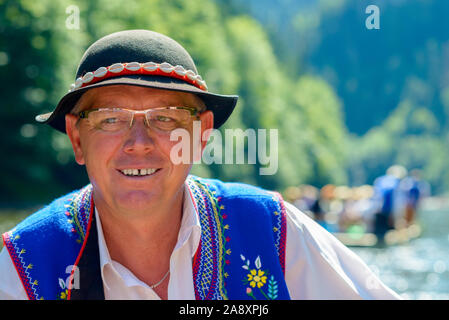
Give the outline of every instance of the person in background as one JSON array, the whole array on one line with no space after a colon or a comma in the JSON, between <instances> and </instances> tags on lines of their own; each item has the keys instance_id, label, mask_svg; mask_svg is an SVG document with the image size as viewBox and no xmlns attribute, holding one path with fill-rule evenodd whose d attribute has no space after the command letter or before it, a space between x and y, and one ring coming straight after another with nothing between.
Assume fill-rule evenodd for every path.
<instances>
[{"instance_id":1,"label":"person in background","mask_svg":"<svg viewBox=\"0 0 449 320\"><path fill-rule=\"evenodd\" d=\"M415 222L417 212L420 202L422 198L430 195L430 188L429 184L421 179L421 172L417 169L410 170L410 174L401 181L399 187L402 194L404 198L404 210L403 219L405 223L405 226L409 226Z\"/></svg>"},{"instance_id":2,"label":"person in background","mask_svg":"<svg viewBox=\"0 0 449 320\"><path fill-rule=\"evenodd\" d=\"M378 205L377 212L374 219L374 232L381 242L384 239L385 233L389 230L394 228L395 224L394 214L395 212L395 198L397 194L400 181L406 175L407 171L403 166L398 165L394 165L389 167L385 175L379 177L375 180L373 185L374 191L374 199Z\"/></svg>"}]
</instances>

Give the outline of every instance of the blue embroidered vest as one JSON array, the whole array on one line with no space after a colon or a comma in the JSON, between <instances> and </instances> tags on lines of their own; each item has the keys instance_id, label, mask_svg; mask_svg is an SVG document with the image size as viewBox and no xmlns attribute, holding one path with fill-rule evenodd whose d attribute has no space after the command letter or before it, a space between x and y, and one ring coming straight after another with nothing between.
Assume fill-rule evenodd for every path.
<instances>
[{"instance_id":1,"label":"blue embroidered vest","mask_svg":"<svg viewBox=\"0 0 449 320\"><path fill-rule=\"evenodd\" d=\"M283 201L279 194L242 184L234 183L224 183L220 181L189 176L187 184L200 220L201 228L200 243L193 260L193 280L196 299L290 299L284 278L285 268L286 219ZM30 216L10 231L3 235L3 240L25 289L29 299L104 299L100 268L92 191L92 186L88 185L82 189L57 199L53 203Z\"/></svg>"}]
</instances>

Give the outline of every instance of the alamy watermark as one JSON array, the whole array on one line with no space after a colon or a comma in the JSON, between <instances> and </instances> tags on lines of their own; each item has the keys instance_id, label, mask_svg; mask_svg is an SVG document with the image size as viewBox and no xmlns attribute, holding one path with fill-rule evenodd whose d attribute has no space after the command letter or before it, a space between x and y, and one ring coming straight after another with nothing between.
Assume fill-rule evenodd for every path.
<instances>
[{"instance_id":1,"label":"alamy watermark","mask_svg":"<svg viewBox=\"0 0 449 320\"><path fill-rule=\"evenodd\" d=\"M74 5L67 6L65 11L68 15L66 19L65 24L66 28L70 30L79 30L80 28L80 10L78 6Z\"/></svg>"},{"instance_id":2,"label":"alamy watermark","mask_svg":"<svg viewBox=\"0 0 449 320\"><path fill-rule=\"evenodd\" d=\"M60 278L58 279L60 288L63 290L69 289L80 289L80 272L78 267L73 265L69 265L68 267L67 265L65 272L69 275L64 279Z\"/></svg>"},{"instance_id":3,"label":"alamy watermark","mask_svg":"<svg viewBox=\"0 0 449 320\"><path fill-rule=\"evenodd\" d=\"M275 175L278 169L278 129L246 129L245 131L241 129L224 129L224 136L218 129L211 129L205 130L202 134L201 125L201 121L193 121L193 134L184 129L176 129L170 133L170 141L179 141L172 148L170 154L171 161L175 164L188 164L192 163L197 164L201 163L208 164L256 164L257 162L263 166L259 170L259 175ZM202 143L208 142L203 151L202 149ZM247 142L247 148L245 148L245 138Z\"/></svg>"},{"instance_id":4,"label":"alamy watermark","mask_svg":"<svg viewBox=\"0 0 449 320\"><path fill-rule=\"evenodd\" d=\"M378 6L374 5L368 5L365 10L365 13L370 15L366 18L365 23L365 25L368 30L376 29L380 29L380 10Z\"/></svg>"}]
</instances>

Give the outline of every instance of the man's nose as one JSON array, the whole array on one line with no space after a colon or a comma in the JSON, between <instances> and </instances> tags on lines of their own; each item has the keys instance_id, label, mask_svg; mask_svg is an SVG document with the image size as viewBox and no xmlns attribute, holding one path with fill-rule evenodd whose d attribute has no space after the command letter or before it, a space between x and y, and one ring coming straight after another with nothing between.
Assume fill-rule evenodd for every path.
<instances>
[{"instance_id":1,"label":"man's nose","mask_svg":"<svg viewBox=\"0 0 449 320\"><path fill-rule=\"evenodd\" d=\"M131 152L135 153L138 152L143 153L147 153L154 149L154 132L147 126L145 116L141 115L135 115L131 126L127 135L127 139L125 143L125 152L131 153Z\"/></svg>"}]
</instances>

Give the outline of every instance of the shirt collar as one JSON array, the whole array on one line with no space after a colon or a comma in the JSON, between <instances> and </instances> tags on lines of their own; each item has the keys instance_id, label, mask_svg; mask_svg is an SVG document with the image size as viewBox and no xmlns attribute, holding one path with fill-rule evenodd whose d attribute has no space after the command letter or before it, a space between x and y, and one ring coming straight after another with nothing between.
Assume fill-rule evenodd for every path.
<instances>
[{"instance_id":1,"label":"shirt collar","mask_svg":"<svg viewBox=\"0 0 449 320\"><path fill-rule=\"evenodd\" d=\"M177 251L185 245L187 245L191 256L193 258L199 245L201 232L201 227L199 217L195 200L186 182L184 185L183 213L177 242L173 252ZM115 268L105 241L100 218L97 208L95 206L95 215L97 227L100 263L101 269L101 275L105 286L109 289L106 279L104 275L104 270L107 265L117 276L121 277L119 272Z\"/></svg>"}]
</instances>

